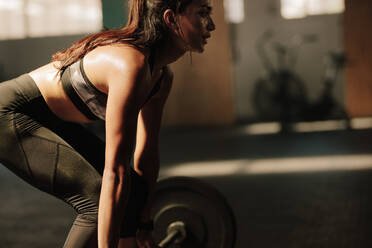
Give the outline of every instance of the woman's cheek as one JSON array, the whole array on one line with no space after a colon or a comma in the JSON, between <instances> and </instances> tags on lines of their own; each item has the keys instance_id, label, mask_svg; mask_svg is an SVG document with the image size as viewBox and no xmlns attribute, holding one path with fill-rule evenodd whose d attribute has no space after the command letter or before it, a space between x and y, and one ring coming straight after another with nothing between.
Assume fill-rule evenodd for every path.
<instances>
[{"instance_id":1,"label":"woman's cheek","mask_svg":"<svg viewBox=\"0 0 372 248\"><path fill-rule=\"evenodd\" d=\"M208 25L209 22L209 18L205 17L203 19L202 17L201 23L201 27L202 25L203 29L206 29Z\"/></svg>"}]
</instances>

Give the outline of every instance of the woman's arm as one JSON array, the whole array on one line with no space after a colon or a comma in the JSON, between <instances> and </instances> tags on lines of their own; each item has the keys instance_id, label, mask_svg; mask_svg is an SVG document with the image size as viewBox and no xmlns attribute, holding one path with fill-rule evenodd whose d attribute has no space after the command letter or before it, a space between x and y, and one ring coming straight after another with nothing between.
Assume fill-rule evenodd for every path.
<instances>
[{"instance_id":1,"label":"woman's arm","mask_svg":"<svg viewBox=\"0 0 372 248\"><path fill-rule=\"evenodd\" d=\"M145 97L144 88L147 80L148 70L143 59L139 59L140 55L135 52L125 52L125 61L117 55L113 56L110 60L116 62L108 67L106 72L108 85L108 98L106 112L106 143L105 166L102 181L102 185L99 205L98 222L98 243L100 248L116 247L119 239L120 224L124 215L124 211L130 190L129 166L136 136L137 122L140 104L144 101Z\"/></svg>"},{"instance_id":2,"label":"woman's arm","mask_svg":"<svg viewBox=\"0 0 372 248\"><path fill-rule=\"evenodd\" d=\"M159 134L163 110L166 101L172 86L173 75L168 67L164 67L163 72L162 81L160 85L160 89L141 110L139 115L137 135L136 148L134 156L134 168L139 174L144 176L145 180L147 181L149 196L141 218L141 221L145 222L150 220L150 212L152 191L153 191L158 177L159 167Z\"/></svg>"}]
</instances>

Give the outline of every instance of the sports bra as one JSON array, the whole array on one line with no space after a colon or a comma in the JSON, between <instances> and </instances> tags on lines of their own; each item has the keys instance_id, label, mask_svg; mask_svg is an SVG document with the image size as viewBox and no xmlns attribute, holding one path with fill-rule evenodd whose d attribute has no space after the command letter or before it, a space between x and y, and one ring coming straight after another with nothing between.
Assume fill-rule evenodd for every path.
<instances>
[{"instance_id":1,"label":"sports bra","mask_svg":"<svg viewBox=\"0 0 372 248\"><path fill-rule=\"evenodd\" d=\"M107 95L96 88L90 81L86 75L83 66L83 59L81 59L67 67L62 73L61 78L62 85L64 90L73 103L77 108L81 112L90 120L96 120L100 119L105 120L106 113ZM154 95L157 93L160 88L160 83L163 76L162 76L155 85L146 100L145 103ZM151 72L153 68L150 66Z\"/></svg>"}]
</instances>

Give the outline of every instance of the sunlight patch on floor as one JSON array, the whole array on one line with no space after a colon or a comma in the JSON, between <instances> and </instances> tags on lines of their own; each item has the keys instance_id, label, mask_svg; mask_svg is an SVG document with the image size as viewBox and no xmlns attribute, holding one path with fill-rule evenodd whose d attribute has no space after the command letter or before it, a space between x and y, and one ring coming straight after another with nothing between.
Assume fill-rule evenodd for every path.
<instances>
[{"instance_id":1,"label":"sunlight patch on floor","mask_svg":"<svg viewBox=\"0 0 372 248\"><path fill-rule=\"evenodd\" d=\"M339 155L337 156L320 156L306 157L284 158L260 159L244 159L217 161L208 161L176 164L168 168L163 168L161 171L161 176L220 176L245 174L249 175L260 174L295 173L301 173L323 171L354 170L372 169L372 155Z\"/></svg>"},{"instance_id":2,"label":"sunlight patch on floor","mask_svg":"<svg viewBox=\"0 0 372 248\"><path fill-rule=\"evenodd\" d=\"M326 120L324 121L298 122L291 124L291 132L313 132L326 131L343 130L347 130L348 124L346 120ZM257 123L245 125L240 129L243 134L255 135L268 134L273 134L281 132L281 126L279 122L268 122L266 123ZM364 117L362 118L354 118L350 119L350 127L355 130L372 128L372 117Z\"/></svg>"}]
</instances>

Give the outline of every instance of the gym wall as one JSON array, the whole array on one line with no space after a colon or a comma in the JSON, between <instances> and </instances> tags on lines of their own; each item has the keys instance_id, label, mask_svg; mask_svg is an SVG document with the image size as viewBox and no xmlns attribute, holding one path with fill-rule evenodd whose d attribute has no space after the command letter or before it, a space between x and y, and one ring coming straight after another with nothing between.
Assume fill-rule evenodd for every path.
<instances>
[{"instance_id":1,"label":"gym wall","mask_svg":"<svg viewBox=\"0 0 372 248\"><path fill-rule=\"evenodd\" d=\"M370 0L361 0L357 1L347 0L345 2L346 7L345 16L345 47L349 61L346 71L347 92L346 97L348 111L352 117L367 116L372 116L372 59L372 35L370 31L368 31L372 22L372 6Z\"/></svg>"},{"instance_id":2,"label":"gym wall","mask_svg":"<svg viewBox=\"0 0 372 248\"><path fill-rule=\"evenodd\" d=\"M102 0L102 8L103 26L110 29L117 29L122 27L126 24L127 20L128 10L127 5L127 1L119 0Z\"/></svg>"},{"instance_id":3,"label":"gym wall","mask_svg":"<svg viewBox=\"0 0 372 248\"><path fill-rule=\"evenodd\" d=\"M30 38L14 40L0 40L0 82L6 80L10 79L25 73L45 64L51 61L51 56L57 51L67 47L77 40L81 39L85 35L72 35L68 36L45 37L37 38Z\"/></svg>"}]
</instances>

